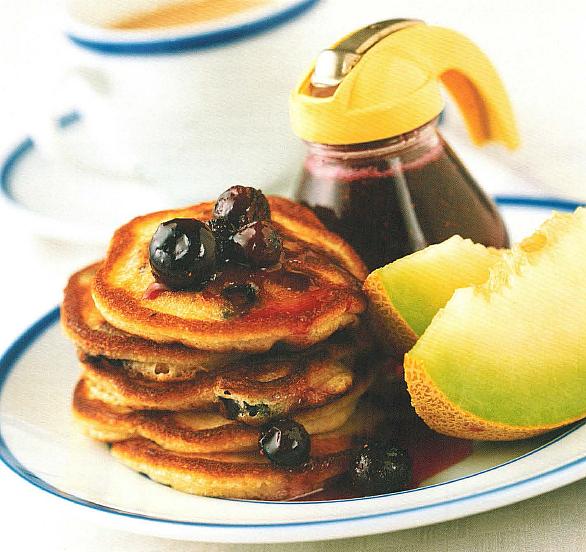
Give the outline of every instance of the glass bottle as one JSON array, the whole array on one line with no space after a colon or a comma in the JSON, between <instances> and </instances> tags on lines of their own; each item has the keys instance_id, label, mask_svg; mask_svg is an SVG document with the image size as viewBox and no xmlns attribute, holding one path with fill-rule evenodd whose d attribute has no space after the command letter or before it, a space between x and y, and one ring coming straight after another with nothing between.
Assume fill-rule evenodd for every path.
<instances>
[{"instance_id":1,"label":"glass bottle","mask_svg":"<svg viewBox=\"0 0 586 552\"><path fill-rule=\"evenodd\" d=\"M302 177L295 194L297 200L311 208L328 228L344 237L355 249L372 271L396 259L457 234L488 246L507 247L509 242L505 226L494 204L484 193L438 131L436 118L419 128L396 137L372 142L337 146L306 142L307 150Z\"/></svg>"}]
</instances>

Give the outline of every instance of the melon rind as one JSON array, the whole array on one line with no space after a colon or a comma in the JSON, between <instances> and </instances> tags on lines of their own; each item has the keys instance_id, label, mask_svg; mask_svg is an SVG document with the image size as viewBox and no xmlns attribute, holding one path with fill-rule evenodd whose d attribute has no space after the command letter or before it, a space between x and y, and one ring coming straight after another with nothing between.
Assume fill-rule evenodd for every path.
<instances>
[{"instance_id":1,"label":"melon rind","mask_svg":"<svg viewBox=\"0 0 586 552\"><path fill-rule=\"evenodd\" d=\"M483 284L457 290L405 357L405 375L414 407L427 424L439 432L457 436L490 439L510 439L531 436L586 417L586 209L580 207L574 214L556 214L542 225L538 231L505 254L492 268L488 280Z\"/></svg>"},{"instance_id":2,"label":"melon rind","mask_svg":"<svg viewBox=\"0 0 586 552\"><path fill-rule=\"evenodd\" d=\"M395 261L370 273L364 284L364 289L369 297L369 316L372 327L380 341L396 356L400 358L413 347L418 338L425 330L439 309L443 307L451 297L455 289L484 282L488 279L490 269L501 257L500 252L456 235L443 242L431 246Z\"/></svg>"}]
</instances>

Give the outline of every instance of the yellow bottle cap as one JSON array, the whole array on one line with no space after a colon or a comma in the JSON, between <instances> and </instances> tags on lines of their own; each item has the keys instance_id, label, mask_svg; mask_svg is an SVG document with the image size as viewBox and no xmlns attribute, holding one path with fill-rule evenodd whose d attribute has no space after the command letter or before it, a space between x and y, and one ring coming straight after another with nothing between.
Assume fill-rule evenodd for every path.
<instances>
[{"instance_id":1,"label":"yellow bottle cap","mask_svg":"<svg viewBox=\"0 0 586 552\"><path fill-rule=\"evenodd\" d=\"M492 141L500 142L512 149L518 145L519 138L511 106L502 82L486 55L466 37L454 31L412 20L395 20L377 23L349 35L321 54L293 91L290 98L290 116L293 130L302 139L311 142L335 145L363 143L388 138L410 132L436 118L445 106L440 89L442 83L454 98L464 118L472 141L479 145Z\"/></svg>"}]
</instances>

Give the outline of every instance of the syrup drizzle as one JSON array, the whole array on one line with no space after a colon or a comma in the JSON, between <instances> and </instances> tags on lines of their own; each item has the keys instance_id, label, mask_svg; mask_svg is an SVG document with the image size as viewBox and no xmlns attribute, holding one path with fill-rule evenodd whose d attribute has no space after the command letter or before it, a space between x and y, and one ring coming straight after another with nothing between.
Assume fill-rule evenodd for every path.
<instances>
[{"instance_id":1,"label":"syrup drizzle","mask_svg":"<svg viewBox=\"0 0 586 552\"><path fill-rule=\"evenodd\" d=\"M399 445L407 449L413 464L413 477L409 489L417 488L426 480L448 468L460 462L471 455L473 450L471 441L443 436L432 431L421 422L421 427L411 427L407 429L413 433L408 437L404 434L403 439L398 440ZM293 499L304 501L320 501L356 498L368 496L351 487L347 481L346 476L332 481L324 488Z\"/></svg>"},{"instance_id":2,"label":"syrup drizzle","mask_svg":"<svg viewBox=\"0 0 586 552\"><path fill-rule=\"evenodd\" d=\"M160 296L163 292L171 290L165 284L158 282L153 282L148 286L143 295L143 299L149 300L153 300Z\"/></svg>"},{"instance_id":3,"label":"syrup drizzle","mask_svg":"<svg viewBox=\"0 0 586 552\"><path fill-rule=\"evenodd\" d=\"M296 296L296 304L302 296L300 308L306 308L307 300L317 304L324 291L318 284L317 280L307 268L308 264L327 261L335 262L301 243L285 238L281 257L279 262L271 267L256 269L237 263L229 262L220 267L214 278L207 284L201 292L205 300L213 301L220 297L226 304L226 317L238 315L250 315L256 308L268 305L268 293L279 295L283 293ZM265 316L271 314L263 312ZM280 308L278 304L274 308Z\"/></svg>"},{"instance_id":4,"label":"syrup drizzle","mask_svg":"<svg viewBox=\"0 0 586 552\"><path fill-rule=\"evenodd\" d=\"M469 457L473 451L472 441L445 436L430 429L415 413L409 404L410 400L405 388L396 402L387 406L399 411L399 418L393 440L398 446L407 450L412 462L412 479L408 489L418 488L426 480ZM292 500L309 501L318 501L357 498L368 496L351 486L346 475L330 481L324 488L305 494Z\"/></svg>"}]
</instances>

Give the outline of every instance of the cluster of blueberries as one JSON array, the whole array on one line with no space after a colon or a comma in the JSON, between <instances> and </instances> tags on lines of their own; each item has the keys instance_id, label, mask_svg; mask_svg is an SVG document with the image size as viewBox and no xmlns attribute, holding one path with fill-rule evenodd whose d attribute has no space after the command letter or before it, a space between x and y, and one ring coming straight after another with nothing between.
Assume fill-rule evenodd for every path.
<instances>
[{"instance_id":1,"label":"cluster of blueberries","mask_svg":"<svg viewBox=\"0 0 586 552\"><path fill-rule=\"evenodd\" d=\"M279 261L282 250L282 240L272 223L270 209L267 199L261 191L251 187L233 186L221 194L215 204L212 219L207 223L191 218L178 218L166 221L159 225L150 242L149 249L149 258L151 269L156 280L173 290L191 290L200 289L216 272L221 264L231 261L257 268L270 267Z\"/></svg>"}]
</instances>

